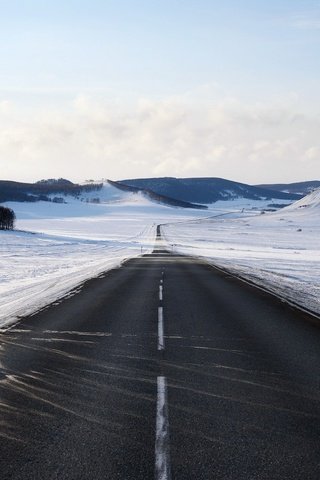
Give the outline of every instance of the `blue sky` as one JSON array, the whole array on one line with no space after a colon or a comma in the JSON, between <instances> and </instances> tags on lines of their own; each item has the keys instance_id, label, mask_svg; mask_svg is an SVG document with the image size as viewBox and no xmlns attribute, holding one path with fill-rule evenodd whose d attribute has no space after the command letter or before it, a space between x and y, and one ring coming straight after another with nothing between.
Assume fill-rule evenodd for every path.
<instances>
[{"instance_id":1,"label":"blue sky","mask_svg":"<svg viewBox=\"0 0 320 480\"><path fill-rule=\"evenodd\" d=\"M162 175L187 176L220 176L248 182L289 181L319 177L318 163L320 154L319 128L320 32L320 1L315 1L183 0L111 0L69 0L59 2L34 0L0 1L0 126L0 158L1 178L31 180L51 176L66 176L77 181L87 177L109 177L113 178Z\"/></svg>"}]
</instances>

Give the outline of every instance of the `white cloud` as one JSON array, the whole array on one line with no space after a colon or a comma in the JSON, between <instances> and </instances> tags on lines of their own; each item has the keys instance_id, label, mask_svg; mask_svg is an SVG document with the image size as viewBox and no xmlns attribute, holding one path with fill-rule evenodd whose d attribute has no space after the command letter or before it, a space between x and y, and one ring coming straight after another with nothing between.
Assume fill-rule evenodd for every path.
<instances>
[{"instance_id":1,"label":"white cloud","mask_svg":"<svg viewBox=\"0 0 320 480\"><path fill-rule=\"evenodd\" d=\"M0 165L2 178L23 179L33 179L62 176L77 180L89 177L102 177L117 178L164 175L185 176L219 176L254 183L269 181L286 181L317 177L316 162L320 154L317 140L320 124L319 119L297 109L294 104L281 102L247 105L235 99L212 100L206 104L197 102L197 97L168 98L160 101L142 99L131 105L122 105L115 102L103 102L81 95L75 99L71 107L62 111L52 110L27 112L0 102Z\"/></svg>"},{"instance_id":2,"label":"white cloud","mask_svg":"<svg viewBox=\"0 0 320 480\"><path fill-rule=\"evenodd\" d=\"M12 103L8 100L4 100L0 101L0 114L7 114L11 112L12 110Z\"/></svg>"},{"instance_id":3,"label":"white cloud","mask_svg":"<svg viewBox=\"0 0 320 480\"><path fill-rule=\"evenodd\" d=\"M320 146L312 146L306 150L303 156L303 161L318 161L319 163L320 157Z\"/></svg>"}]
</instances>

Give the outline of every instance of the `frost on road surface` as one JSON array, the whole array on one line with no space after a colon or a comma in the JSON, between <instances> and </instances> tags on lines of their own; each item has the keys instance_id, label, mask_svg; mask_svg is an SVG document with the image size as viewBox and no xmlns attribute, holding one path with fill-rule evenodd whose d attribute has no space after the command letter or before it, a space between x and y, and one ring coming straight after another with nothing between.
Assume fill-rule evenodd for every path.
<instances>
[{"instance_id":1,"label":"frost on road surface","mask_svg":"<svg viewBox=\"0 0 320 480\"><path fill-rule=\"evenodd\" d=\"M175 251L203 258L215 265L226 268L233 273L255 282L287 300L314 312L320 315L320 190L317 190L301 200L277 212L247 217L231 218L227 216L182 223L164 225L162 230L167 241Z\"/></svg>"}]
</instances>

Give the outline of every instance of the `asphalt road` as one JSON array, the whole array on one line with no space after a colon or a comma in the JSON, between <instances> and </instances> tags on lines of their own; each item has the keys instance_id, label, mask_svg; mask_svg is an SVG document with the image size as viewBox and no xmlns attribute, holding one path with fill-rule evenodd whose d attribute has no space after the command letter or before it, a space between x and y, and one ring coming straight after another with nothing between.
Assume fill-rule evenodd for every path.
<instances>
[{"instance_id":1,"label":"asphalt road","mask_svg":"<svg viewBox=\"0 0 320 480\"><path fill-rule=\"evenodd\" d=\"M85 283L79 292L31 317L25 318L0 336L0 479L90 479L233 480L320 479L320 329L307 317L268 295L194 259L172 255L159 247L153 254L128 261L120 268Z\"/></svg>"}]
</instances>

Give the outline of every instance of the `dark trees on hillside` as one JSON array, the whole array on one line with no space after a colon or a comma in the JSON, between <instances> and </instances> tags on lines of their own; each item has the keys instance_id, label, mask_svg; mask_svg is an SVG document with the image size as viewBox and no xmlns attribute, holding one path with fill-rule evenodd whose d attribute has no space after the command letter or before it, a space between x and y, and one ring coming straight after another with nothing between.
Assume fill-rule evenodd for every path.
<instances>
[{"instance_id":1,"label":"dark trees on hillside","mask_svg":"<svg viewBox=\"0 0 320 480\"><path fill-rule=\"evenodd\" d=\"M12 209L0 206L0 230L12 230L14 227L16 217L14 212Z\"/></svg>"},{"instance_id":2,"label":"dark trees on hillside","mask_svg":"<svg viewBox=\"0 0 320 480\"><path fill-rule=\"evenodd\" d=\"M21 183L17 182L0 180L0 203L11 201L28 202L33 202L41 200L46 201L51 201L50 195L69 195L78 198L82 192L89 192L101 190L103 186L103 183L98 184L78 185L64 179L60 179L56 180L52 179L53 180L44 180L34 184Z\"/></svg>"}]
</instances>

